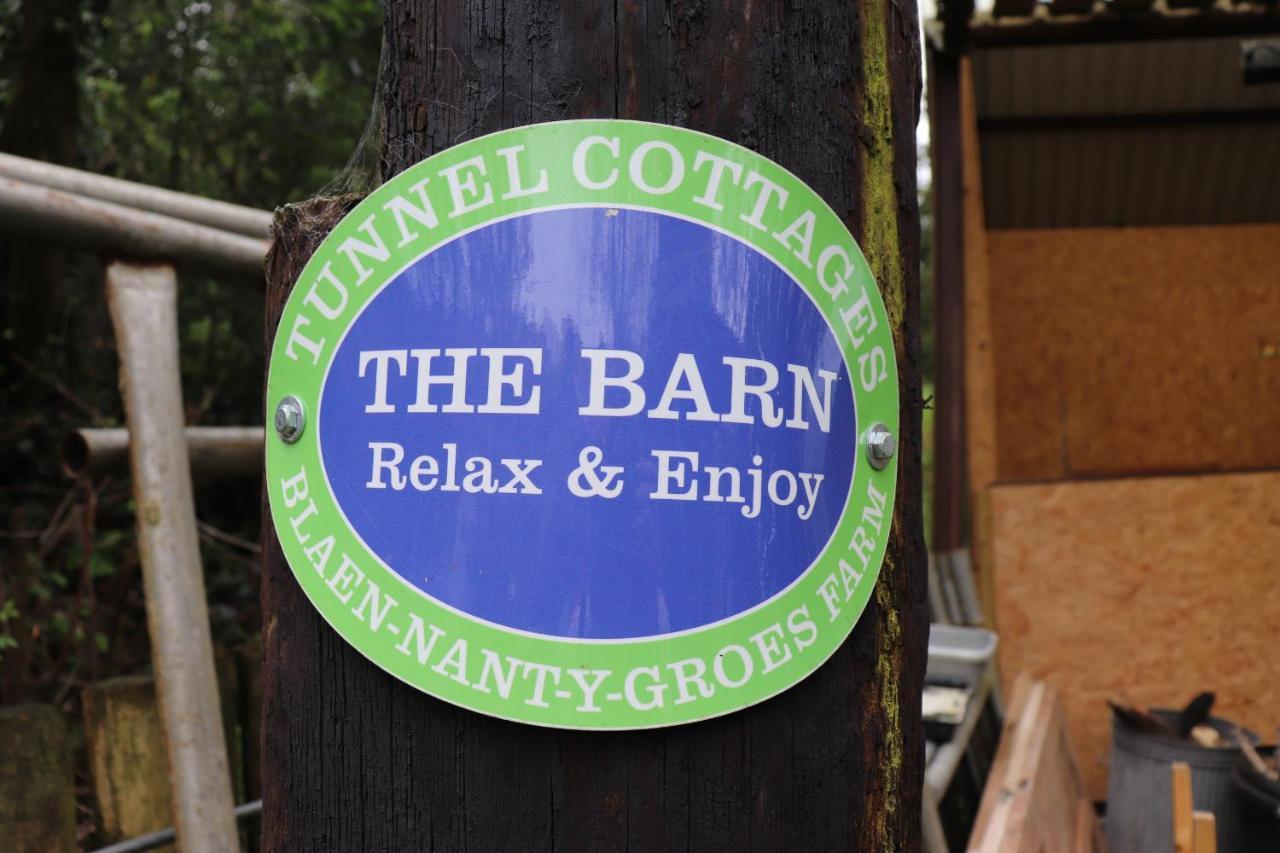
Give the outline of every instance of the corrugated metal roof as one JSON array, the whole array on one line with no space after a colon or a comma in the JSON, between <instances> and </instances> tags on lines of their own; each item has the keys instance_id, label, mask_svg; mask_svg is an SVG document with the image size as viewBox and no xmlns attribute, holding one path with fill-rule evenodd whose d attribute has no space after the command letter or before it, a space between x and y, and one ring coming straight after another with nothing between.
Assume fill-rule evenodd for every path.
<instances>
[{"instance_id":1,"label":"corrugated metal roof","mask_svg":"<svg viewBox=\"0 0 1280 853\"><path fill-rule=\"evenodd\" d=\"M1280 221L1280 85L1244 86L1239 38L1058 45L981 49L973 52L973 75L979 122L987 219L990 227L1055 227Z\"/></svg>"}]
</instances>

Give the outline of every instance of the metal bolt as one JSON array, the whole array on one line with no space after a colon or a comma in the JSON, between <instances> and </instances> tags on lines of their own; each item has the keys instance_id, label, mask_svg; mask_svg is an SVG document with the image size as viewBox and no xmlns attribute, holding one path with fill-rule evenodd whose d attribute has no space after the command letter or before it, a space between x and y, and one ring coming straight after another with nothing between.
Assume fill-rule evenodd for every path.
<instances>
[{"instance_id":1,"label":"metal bolt","mask_svg":"<svg viewBox=\"0 0 1280 853\"><path fill-rule=\"evenodd\" d=\"M867 452L868 460L873 469L882 470L887 467L890 461L896 453L897 447L896 439L884 423L876 423L870 427L867 433Z\"/></svg>"},{"instance_id":2,"label":"metal bolt","mask_svg":"<svg viewBox=\"0 0 1280 853\"><path fill-rule=\"evenodd\" d=\"M274 426L281 440L288 444L295 443L301 436L305 428L305 413L301 400L291 395L283 398L277 406L274 417Z\"/></svg>"}]
</instances>

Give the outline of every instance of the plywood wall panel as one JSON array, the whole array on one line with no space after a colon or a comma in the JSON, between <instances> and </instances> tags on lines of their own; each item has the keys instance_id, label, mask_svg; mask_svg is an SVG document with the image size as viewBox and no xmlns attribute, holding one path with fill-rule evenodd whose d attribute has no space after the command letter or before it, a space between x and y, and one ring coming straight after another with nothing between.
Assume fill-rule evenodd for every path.
<instances>
[{"instance_id":1,"label":"plywood wall panel","mask_svg":"<svg viewBox=\"0 0 1280 853\"><path fill-rule=\"evenodd\" d=\"M1280 467L1280 249L1280 225L1095 229L995 230L987 233L998 470L999 481L1055 480L1072 477Z\"/></svg>"},{"instance_id":2,"label":"plywood wall panel","mask_svg":"<svg viewBox=\"0 0 1280 853\"><path fill-rule=\"evenodd\" d=\"M1177 705L1204 689L1218 692L1216 712L1262 732L1272 733L1280 722L1280 472L1028 485L1002 485L990 489L993 564L1002 674L1007 680L1024 671L1059 688L1092 798L1104 799L1110 739L1108 696L1126 697L1141 705Z\"/></svg>"}]
</instances>

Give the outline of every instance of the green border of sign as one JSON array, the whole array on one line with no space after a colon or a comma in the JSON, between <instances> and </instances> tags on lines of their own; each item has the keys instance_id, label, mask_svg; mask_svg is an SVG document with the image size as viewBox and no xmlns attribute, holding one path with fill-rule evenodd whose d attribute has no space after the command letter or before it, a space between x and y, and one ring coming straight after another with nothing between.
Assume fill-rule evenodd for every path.
<instances>
[{"instance_id":1,"label":"green border of sign","mask_svg":"<svg viewBox=\"0 0 1280 853\"><path fill-rule=\"evenodd\" d=\"M674 725L730 713L778 694L814 672L845 640L869 600L885 553L896 486L896 460L877 472L859 450L845 509L827 547L809 569L788 588L755 608L721 622L674 634L631 640L577 640L524 633L470 617L422 593L385 566L349 527L324 476L315 421L325 375L339 342L369 301L412 262L461 234L504 218L557 207L643 208L701 223L741 240L771 258L811 296L841 346L855 396L859 445L877 421L899 435L898 385L890 323L866 261L849 231L825 202L791 173L748 149L711 136L670 126L619 120L583 120L534 125L496 133L455 146L408 169L369 195L334 228L303 270L282 314L270 357L267 397L266 477L271 513L286 559L311 602L344 639L389 674L435 697L484 714L543 726L600 730L635 729ZM724 204L722 211L694 200L705 188L710 169L693 174L698 152L722 158L784 190L763 207L766 230L748 223L744 215L756 206ZM326 265L350 279L364 278L330 319L304 300ZM294 444L285 443L271 427L278 402L289 394L300 400L310 421ZM400 230L385 205L397 196L418 204L434 191L435 224L409 218L410 232ZM637 176L650 188L662 188L673 167L673 150L686 164L684 181L667 194L642 190L627 167L632 152L648 142ZM546 191L517 196L507 169L516 145L519 168L529 175L547 174ZM596 185L616 176L610 188L587 186L575 179L571 153L589 136L609 140L588 145L580 169ZM797 236L779 237L805 211L813 211L808 252ZM450 169L466 203L478 200L488 187L493 202L472 208L452 196L444 174ZM352 240L368 244L381 219L389 238L371 253L353 249ZM746 190L726 168L718 199ZM303 330L313 350L288 345L295 330ZM874 349L870 384L859 379Z\"/></svg>"}]
</instances>

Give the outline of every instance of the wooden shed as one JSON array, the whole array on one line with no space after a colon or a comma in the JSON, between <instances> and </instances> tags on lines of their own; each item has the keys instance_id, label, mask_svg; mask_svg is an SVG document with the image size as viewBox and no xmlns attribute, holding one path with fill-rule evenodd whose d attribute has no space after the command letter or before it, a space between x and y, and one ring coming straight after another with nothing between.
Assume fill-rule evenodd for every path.
<instances>
[{"instance_id":1,"label":"wooden shed","mask_svg":"<svg viewBox=\"0 0 1280 853\"><path fill-rule=\"evenodd\" d=\"M994 10L975 13L971 1L946 3L928 32L938 327L935 551L972 548L987 620L999 631L1002 678L1025 671L1059 688L1092 797L1104 799L1111 724L1104 699L1118 695L1143 705L1179 705L1200 689L1217 691L1216 712L1271 736L1280 720L1280 78L1280 11L1276 4L995 0Z\"/></svg>"}]
</instances>

